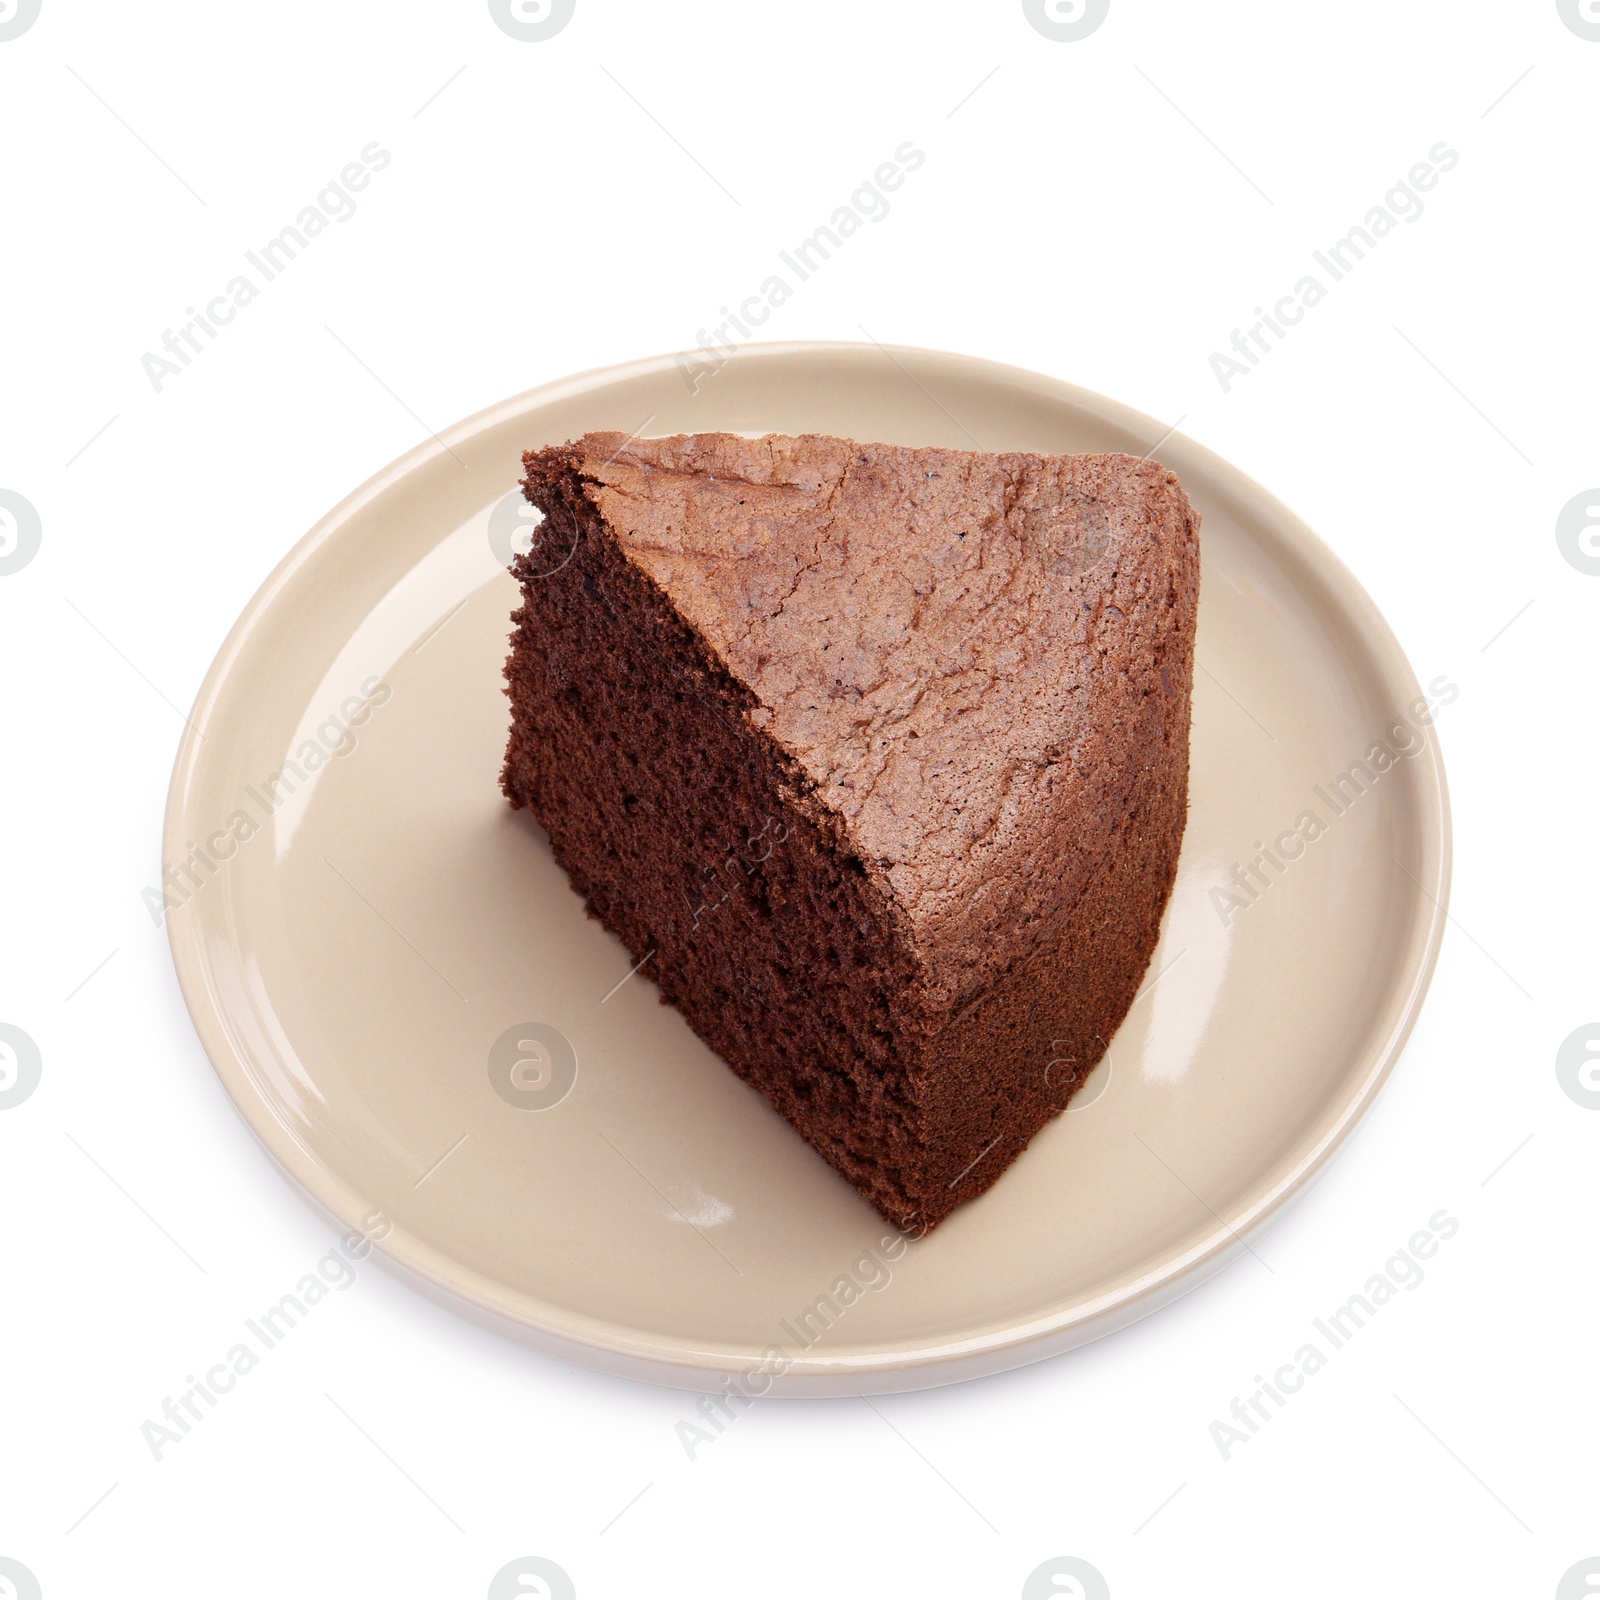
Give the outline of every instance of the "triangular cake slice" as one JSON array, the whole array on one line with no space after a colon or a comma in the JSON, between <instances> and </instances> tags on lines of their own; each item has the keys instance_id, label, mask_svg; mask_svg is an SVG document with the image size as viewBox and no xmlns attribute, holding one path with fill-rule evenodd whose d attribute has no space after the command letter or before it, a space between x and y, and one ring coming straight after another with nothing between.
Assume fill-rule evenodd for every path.
<instances>
[{"instance_id":1,"label":"triangular cake slice","mask_svg":"<svg viewBox=\"0 0 1600 1600\"><path fill-rule=\"evenodd\" d=\"M1199 520L1171 472L1127 455L994 454L871 444L824 436L691 435L649 440L596 433L524 456L526 498L543 512L536 547L513 564L524 593L506 673L514 716L502 787L540 820L576 889L706 1042L892 1223L921 1234L994 1182L1099 1061L1136 995L1156 942L1185 827Z\"/></svg>"}]
</instances>

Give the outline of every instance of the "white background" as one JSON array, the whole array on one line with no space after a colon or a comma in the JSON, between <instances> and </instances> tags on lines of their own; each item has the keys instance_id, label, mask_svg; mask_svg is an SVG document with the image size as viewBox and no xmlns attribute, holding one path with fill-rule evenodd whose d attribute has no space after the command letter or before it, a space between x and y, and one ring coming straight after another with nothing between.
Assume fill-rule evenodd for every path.
<instances>
[{"instance_id":1,"label":"white background","mask_svg":"<svg viewBox=\"0 0 1600 1600\"><path fill-rule=\"evenodd\" d=\"M1596 1113L1561 1091L1556 1049L1595 1015L1592 652L1600 583L1559 554L1560 508L1597 482L1595 125L1600 49L1564 24L1554 1L1342 7L1120 0L1088 40L1047 41L1012 0L986 4L586 0L556 39L516 43L478 0L449 5L44 4L36 25L0 49L0 483L38 508L41 552L1 583L0 1017L39 1043L41 1086L0 1121L0 1553L29 1567L45 1595L484 1595L496 1570L524 1553L558 1561L583 1596L1015 1595L1047 1557L1092 1561L1115 1596L1556 1595L1563 1572L1600 1551L1594 1448ZM1339 1161L1257 1250L1177 1305L1084 1351L1008 1376L878 1403L762 1404L691 1463L673 1433L690 1397L565 1368L477 1330L369 1267L159 1464L139 1426L332 1243L235 1117L198 1048L140 890L159 875L159 823L181 719L229 625L278 558L337 500L425 435L503 397L577 370L689 345L907 139L928 153L892 205L772 318L769 337L865 337L969 352L1051 372L1183 426L1301 512L1349 563L1389 617L1423 682L1446 673L1462 691L1440 723L1457 828L1453 919L1425 1015L1390 1085ZM1461 1226L1407 1292L1228 1462L1207 1429L1441 1207ZM394 157L359 202L158 395L140 360L374 139ZM1443 140L1460 163L1271 356L1224 394L1208 359Z\"/></svg>"}]
</instances>

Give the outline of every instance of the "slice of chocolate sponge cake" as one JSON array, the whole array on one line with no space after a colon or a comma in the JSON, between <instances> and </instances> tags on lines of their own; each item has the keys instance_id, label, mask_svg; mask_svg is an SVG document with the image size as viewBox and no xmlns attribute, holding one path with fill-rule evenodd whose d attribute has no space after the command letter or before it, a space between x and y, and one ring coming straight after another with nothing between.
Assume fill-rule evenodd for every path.
<instances>
[{"instance_id":1,"label":"slice of chocolate sponge cake","mask_svg":"<svg viewBox=\"0 0 1600 1600\"><path fill-rule=\"evenodd\" d=\"M830 437L696 435L647 440L600 432L524 456L526 498L544 513L535 549L512 564L524 592L506 672L514 716L502 787L541 821L573 885L702 1038L892 1223L921 1234L996 1180L1096 1064L1133 1001L1154 947L1185 831L1199 517L1168 470L1124 455L993 454L866 444Z\"/></svg>"}]
</instances>

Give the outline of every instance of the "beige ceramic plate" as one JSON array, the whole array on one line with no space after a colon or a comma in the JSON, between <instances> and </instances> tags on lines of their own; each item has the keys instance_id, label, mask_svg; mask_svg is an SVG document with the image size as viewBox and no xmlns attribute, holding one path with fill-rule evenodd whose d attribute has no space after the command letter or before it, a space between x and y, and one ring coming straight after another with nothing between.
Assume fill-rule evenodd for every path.
<instances>
[{"instance_id":1,"label":"beige ceramic plate","mask_svg":"<svg viewBox=\"0 0 1600 1600\"><path fill-rule=\"evenodd\" d=\"M1086 1342L1157 1308L1226 1263L1321 1167L1373 1100L1414 1021L1438 947L1448 875L1448 809L1426 701L1385 622L1350 575L1293 515L1230 466L1145 417L1057 381L971 358L840 344L749 347L692 391L670 358L576 377L502 404L397 462L331 513L273 574L234 629L204 685L174 776L164 848L192 886L168 917L178 975L205 1049L250 1127L309 1196L421 1286L556 1355L622 1374L699 1388L766 1364L752 1389L818 1396L914 1388L1007 1369ZM893 443L1042 451L1159 451L1205 516L1190 818L1176 890L1147 986L1092 1081L994 1188L921 1242L904 1242L701 1044L573 894L537 826L506 809L496 786L508 715L499 677L516 589L501 567L518 529L519 452L588 430L822 432Z\"/></svg>"}]
</instances>

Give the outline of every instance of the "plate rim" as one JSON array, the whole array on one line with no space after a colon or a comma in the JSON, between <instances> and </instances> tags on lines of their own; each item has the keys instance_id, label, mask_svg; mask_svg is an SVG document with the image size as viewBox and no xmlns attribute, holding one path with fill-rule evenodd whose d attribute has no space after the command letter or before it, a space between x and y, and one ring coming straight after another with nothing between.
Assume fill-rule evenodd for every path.
<instances>
[{"instance_id":1,"label":"plate rim","mask_svg":"<svg viewBox=\"0 0 1600 1600\"><path fill-rule=\"evenodd\" d=\"M857 1353L807 1354L794 1358L765 1394L776 1397L855 1395L917 1389L999 1373L1084 1345L1167 1305L1228 1265L1305 1193L1361 1123L1392 1073L1421 1012L1435 970L1448 914L1453 846L1447 779L1438 740L1427 740L1426 781L1416 795L1423 868L1418 905L1404 936L1409 972L1390 987L1376 1016L1386 1031L1353 1067L1361 1075L1333 1121L1294 1165L1189 1250L1169 1255L1132 1285L1123 1279L1097 1300L1027 1319L1002 1319L973 1334L909 1352L873 1346ZM984 357L923 347L832 339L763 341L742 345L732 359L884 355L952 365L1012 388L1068 404L1163 446L1173 440L1314 573L1346 616L1356 623L1385 683L1401 691L1400 705L1421 697L1421 686L1387 619L1348 566L1296 513L1242 470L1193 439L1116 400L1059 378ZM373 1247L372 1258L432 1300L557 1359L670 1387L705 1390L729 1373L750 1373L760 1362L675 1336L652 1335L512 1292L397 1228ZM289 585L366 505L472 436L529 410L674 367L682 352L668 352L557 378L484 408L418 444L377 471L317 520L265 577L227 633L200 685L176 753L164 811L163 859L180 859L193 832L186 803L202 769L204 730L251 635ZM305 1148L255 1081L248 1055L233 1036L213 985L198 919L166 917L168 945L187 1011L203 1049L235 1110L280 1170L315 1210L344 1231L379 1208Z\"/></svg>"}]
</instances>

